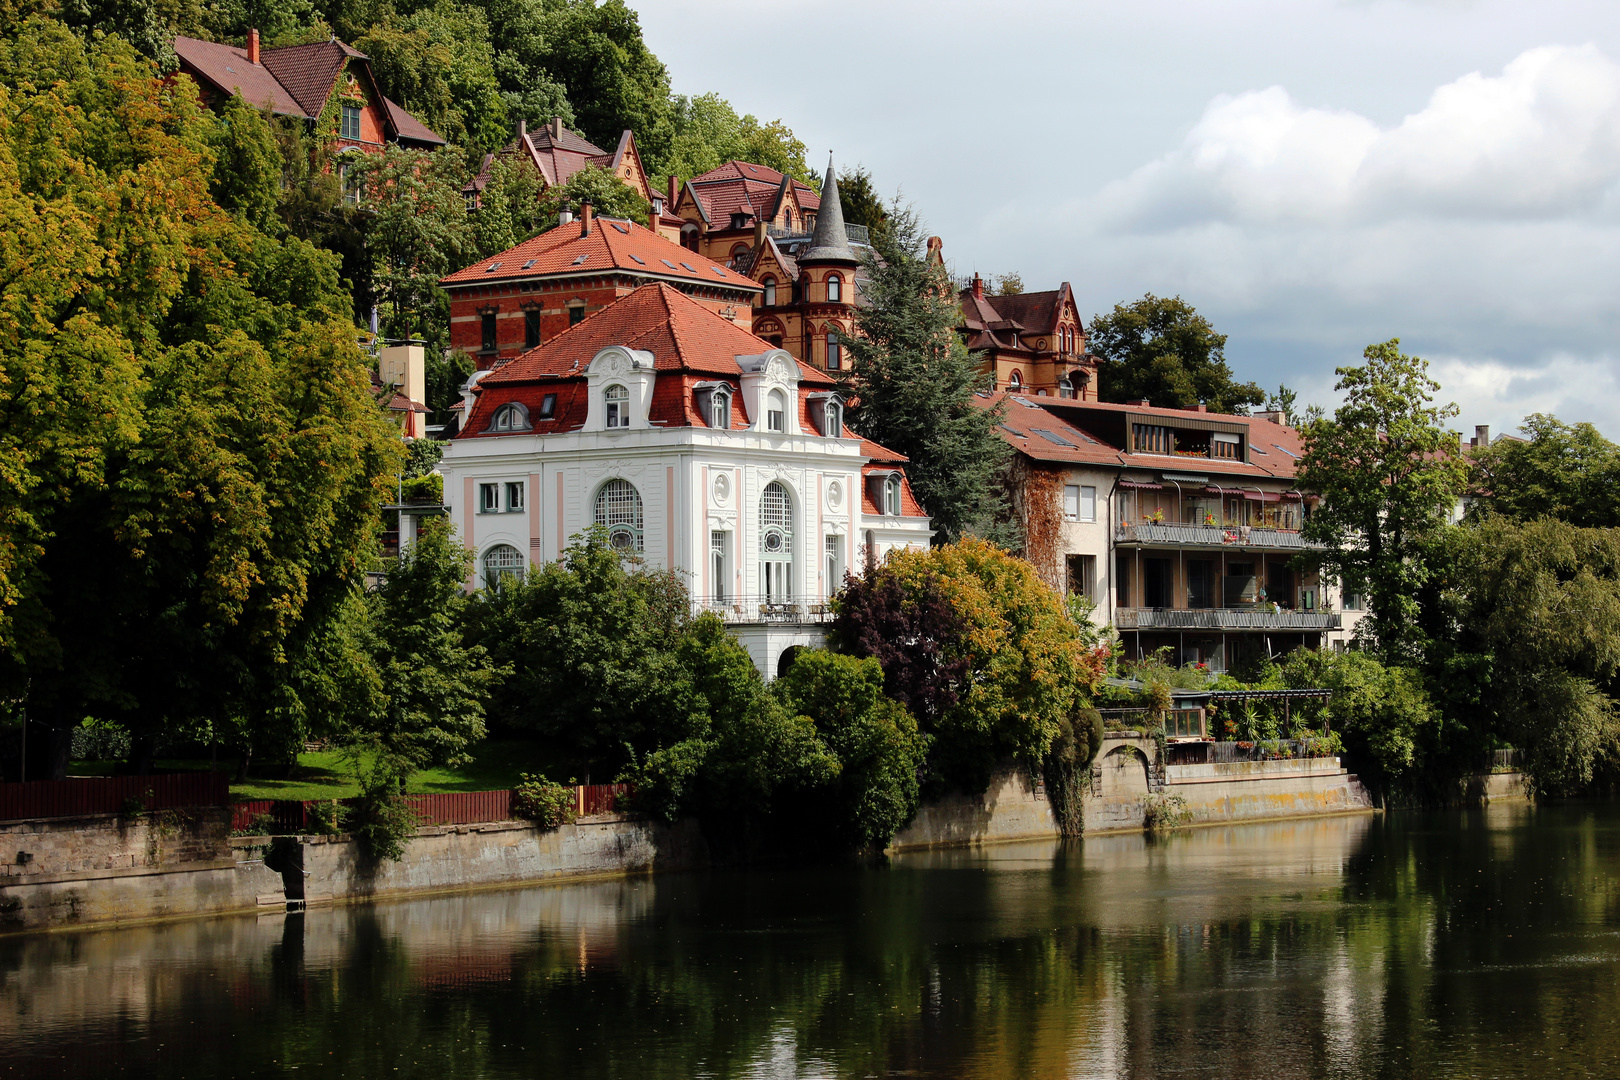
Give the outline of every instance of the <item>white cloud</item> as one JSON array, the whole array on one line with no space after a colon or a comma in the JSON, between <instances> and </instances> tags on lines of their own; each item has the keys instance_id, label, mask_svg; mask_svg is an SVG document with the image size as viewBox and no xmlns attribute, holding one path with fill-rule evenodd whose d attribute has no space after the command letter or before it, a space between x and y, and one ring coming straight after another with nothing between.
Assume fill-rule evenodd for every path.
<instances>
[{"instance_id":1,"label":"white cloud","mask_svg":"<svg viewBox=\"0 0 1620 1080\"><path fill-rule=\"evenodd\" d=\"M1408 217L1517 218L1548 219L1602 212L1620 180L1620 68L1594 46L1533 48L1516 57L1497 77L1471 73L1437 89L1423 109L1386 128L1354 112L1302 106L1281 86L1214 99L1179 148L1105 188L1098 202L1102 225L1116 229L1151 232L1207 220L1264 226L1386 221Z\"/></svg>"}]
</instances>

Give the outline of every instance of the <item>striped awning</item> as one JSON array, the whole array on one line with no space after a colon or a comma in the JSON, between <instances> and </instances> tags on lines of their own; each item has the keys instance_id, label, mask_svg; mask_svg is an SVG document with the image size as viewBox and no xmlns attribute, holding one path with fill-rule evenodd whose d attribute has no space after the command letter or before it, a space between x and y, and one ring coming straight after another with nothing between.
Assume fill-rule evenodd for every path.
<instances>
[{"instance_id":1,"label":"striped awning","mask_svg":"<svg viewBox=\"0 0 1620 1080\"><path fill-rule=\"evenodd\" d=\"M1121 479L1123 480L1118 481L1118 486L1124 488L1138 490L1163 490L1163 485L1152 482Z\"/></svg>"}]
</instances>

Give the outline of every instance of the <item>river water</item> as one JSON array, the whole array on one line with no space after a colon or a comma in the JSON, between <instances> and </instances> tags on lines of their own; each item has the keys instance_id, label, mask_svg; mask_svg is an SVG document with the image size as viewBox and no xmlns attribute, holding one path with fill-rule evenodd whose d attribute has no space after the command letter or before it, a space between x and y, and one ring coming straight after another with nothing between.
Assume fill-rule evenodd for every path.
<instances>
[{"instance_id":1,"label":"river water","mask_svg":"<svg viewBox=\"0 0 1620 1080\"><path fill-rule=\"evenodd\" d=\"M1620 1077L1620 812L1603 805L1337 818L1193 830L1161 839L1106 837L903 856L884 868L695 873L133 928L0 939L0 1074L33 1077L563 1077Z\"/></svg>"}]
</instances>

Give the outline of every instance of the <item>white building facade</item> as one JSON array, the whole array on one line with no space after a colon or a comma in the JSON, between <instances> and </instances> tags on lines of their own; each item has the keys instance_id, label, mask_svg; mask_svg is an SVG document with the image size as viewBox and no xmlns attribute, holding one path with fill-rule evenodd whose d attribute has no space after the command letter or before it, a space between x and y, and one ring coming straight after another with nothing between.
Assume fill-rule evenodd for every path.
<instances>
[{"instance_id":1,"label":"white building facade","mask_svg":"<svg viewBox=\"0 0 1620 1080\"><path fill-rule=\"evenodd\" d=\"M898 547L926 547L932 532L905 479L903 459L847 431L832 380L671 289L649 285L477 381L465 404L461 433L448 445L441 467L452 522L476 561L470 589L561 557L574 537L597 525L607 530L611 544L650 567L674 570L684 579L696 609L714 611L730 624L768 678L774 675L785 648L821 643L828 601L846 574Z\"/></svg>"}]
</instances>

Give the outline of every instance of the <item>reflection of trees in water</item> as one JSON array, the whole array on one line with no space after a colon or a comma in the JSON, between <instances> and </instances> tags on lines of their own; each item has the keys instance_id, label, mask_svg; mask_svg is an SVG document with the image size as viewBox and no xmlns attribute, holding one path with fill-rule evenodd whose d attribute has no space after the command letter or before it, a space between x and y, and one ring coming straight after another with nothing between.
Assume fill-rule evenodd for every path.
<instances>
[{"instance_id":1,"label":"reflection of trees in water","mask_svg":"<svg viewBox=\"0 0 1620 1080\"><path fill-rule=\"evenodd\" d=\"M1445 818L1410 815L1192 831L1150 844L1135 836L898 859L892 868L690 875L315 911L295 922L238 920L0 942L0 1041L48 1030L51 1014L87 1048L80 1065L35 1070L102 1075L110 1059L138 1071L184 1058L188 1075L276 1072L286 1063L326 1063L348 1075L567 1075L578 1078L911 1073L942 1076L1163 1075L1180 1071L1256 1077L1500 1074L1563 1058L1598 1068L1618 1047L1591 1007L1614 998L1614 955L1568 956L1606 946L1582 931L1612 925L1620 882L1613 870L1617 837L1597 813L1541 811L1534 828L1507 829L1498 811Z\"/></svg>"}]
</instances>

